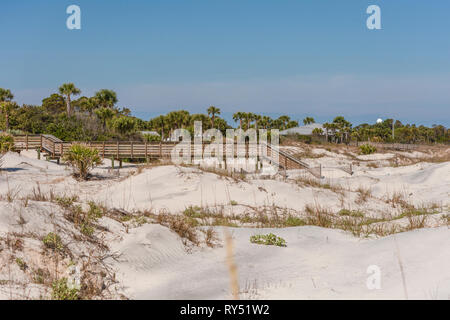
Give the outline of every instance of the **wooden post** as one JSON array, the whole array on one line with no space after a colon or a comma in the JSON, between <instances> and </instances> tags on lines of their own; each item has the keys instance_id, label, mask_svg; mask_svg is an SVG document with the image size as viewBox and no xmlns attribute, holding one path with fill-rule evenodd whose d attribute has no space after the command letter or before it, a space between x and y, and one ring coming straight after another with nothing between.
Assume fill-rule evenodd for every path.
<instances>
[{"instance_id":1,"label":"wooden post","mask_svg":"<svg viewBox=\"0 0 450 320\"><path fill-rule=\"evenodd\" d=\"M111 161L112 165L112 169L114 169L114 162L115 160L113 155Z\"/></svg>"},{"instance_id":2,"label":"wooden post","mask_svg":"<svg viewBox=\"0 0 450 320\"><path fill-rule=\"evenodd\" d=\"M28 151L28 142L29 138L28 140L28 134L26 134L26 151Z\"/></svg>"},{"instance_id":3,"label":"wooden post","mask_svg":"<svg viewBox=\"0 0 450 320\"><path fill-rule=\"evenodd\" d=\"M134 154L133 149L133 145L134 145L132 141L131 143L131 159L133 159Z\"/></svg>"},{"instance_id":4,"label":"wooden post","mask_svg":"<svg viewBox=\"0 0 450 320\"><path fill-rule=\"evenodd\" d=\"M64 151L63 147L63 143L61 143L60 146L60 154L61 158L63 155L63 151Z\"/></svg>"},{"instance_id":5,"label":"wooden post","mask_svg":"<svg viewBox=\"0 0 450 320\"><path fill-rule=\"evenodd\" d=\"M43 144L43 138L41 133L40 138L40 147L42 150Z\"/></svg>"},{"instance_id":6,"label":"wooden post","mask_svg":"<svg viewBox=\"0 0 450 320\"><path fill-rule=\"evenodd\" d=\"M159 154L161 160L162 157L162 143L160 140L160 147Z\"/></svg>"},{"instance_id":7,"label":"wooden post","mask_svg":"<svg viewBox=\"0 0 450 320\"><path fill-rule=\"evenodd\" d=\"M37 159L40 160L41 158L41 149L39 148L36 149L37 153Z\"/></svg>"},{"instance_id":8,"label":"wooden post","mask_svg":"<svg viewBox=\"0 0 450 320\"><path fill-rule=\"evenodd\" d=\"M105 158L105 141L103 141L103 150L102 155L103 153L103 158Z\"/></svg>"},{"instance_id":9,"label":"wooden post","mask_svg":"<svg viewBox=\"0 0 450 320\"><path fill-rule=\"evenodd\" d=\"M117 141L117 159L121 158L120 157L119 150L119 141Z\"/></svg>"},{"instance_id":10,"label":"wooden post","mask_svg":"<svg viewBox=\"0 0 450 320\"><path fill-rule=\"evenodd\" d=\"M147 164L148 162L148 144L149 143L145 142L145 157L147 160Z\"/></svg>"},{"instance_id":11,"label":"wooden post","mask_svg":"<svg viewBox=\"0 0 450 320\"><path fill-rule=\"evenodd\" d=\"M123 166L123 162L121 158L119 161L119 168L121 169Z\"/></svg>"}]
</instances>

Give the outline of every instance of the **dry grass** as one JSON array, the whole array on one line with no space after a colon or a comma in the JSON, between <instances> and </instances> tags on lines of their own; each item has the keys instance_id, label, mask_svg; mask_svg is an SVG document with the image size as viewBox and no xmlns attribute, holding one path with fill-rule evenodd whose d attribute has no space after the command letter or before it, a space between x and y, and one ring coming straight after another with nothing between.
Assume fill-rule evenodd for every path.
<instances>
[{"instance_id":1,"label":"dry grass","mask_svg":"<svg viewBox=\"0 0 450 320\"><path fill-rule=\"evenodd\" d=\"M371 196L372 196L372 192L370 188L366 188L362 186L360 186L355 192L359 193L358 194L356 201L357 204L361 204L366 203Z\"/></svg>"}]
</instances>

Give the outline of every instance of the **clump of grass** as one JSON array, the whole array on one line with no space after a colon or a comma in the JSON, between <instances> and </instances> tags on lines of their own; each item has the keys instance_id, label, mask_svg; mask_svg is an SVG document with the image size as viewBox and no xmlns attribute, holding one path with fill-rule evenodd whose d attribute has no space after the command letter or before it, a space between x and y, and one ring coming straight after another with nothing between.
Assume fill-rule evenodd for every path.
<instances>
[{"instance_id":1,"label":"clump of grass","mask_svg":"<svg viewBox=\"0 0 450 320\"><path fill-rule=\"evenodd\" d=\"M333 224L332 215L328 210L322 207L318 204L313 205L307 204L305 207L305 211L307 215L307 218L306 223L309 225L313 225L327 228L331 228Z\"/></svg>"},{"instance_id":2,"label":"clump of grass","mask_svg":"<svg viewBox=\"0 0 450 320\"><path fill-rule=\"evenodd\" d=\"M342 209L337 213L341 216L347 216L360 218L364 217L364 213L363 212L356 210Z\"/></svg>"},{"instance_id":3,"label":"clump of grass","mask_svg":"<svg viewBox=\"0 0 450 320\"><path fill-rule=\"evenodd\" d=\"M270 233L266 235L254 235L250 237L250 242L252 243L266 245L272 245L281 247L285 247L287 246L286 242L283 238L279 237L272 233Z\"/></svg>"},{"instance_id":4,"label":"clump of grass","mask_svg":"<svg viewBox=\"0 0 450 320\"><path fill-rule=\"evenodd\" d=\"M213 248L215 247L216 243L218 240L217 232L211 227L204 231L205 235L205 242L208 247Z\"/></svg>"},{"instance_id":5,"label":"clump of grass","mask_svg":"<svg viewBox=\"0 0 450 320\"><path fill-rule=\"evenodd\" d=\"M62 251L64 247L60 236L59 235L52 232L49 232L43 239L43 244L48 248L57 251Z\"/></svg>"},{"instance_id":6,"label":"clump of grass","mask_svg":"<svg viewBox=\"0 0 450 320\"><path fill-rule=\"evenodd\" d=\"M231 200L230 203L231 206L235 206L238 205L238 202L233 200Z\"/></svg>"},{"instance_id":7,"label":"clump of grass","mask_svg":"<svg viewBox=\"0 0 450 320\"><path fill-rule=\"evenodd\" d=\"M287 227L291 227L302 226L306 225L306 222L302 219L301 218L290 215L286 218L285 223L285 224Z\"/></svg>"},{"instance_id":8,"label":"clump of grass","mask_svg":"<svg viewBox=\"0 0 450 320\"><path fill-rule=\"evenodd\" d=\"M75 288L70 288L67 281L67 278L62 278L62 279L54 281L52 284L52 288L51 297L53 300L79 300L80 298L80 293L79 289Z\"/></svg>"},{"instance_id":9,"label":"clump of grass","mask_svg":"<svg viewBox=\"0 0 450 320\"><path fill-rule=\"evenodd\" d=\"M370 188L366 188L362 186L361 186L355 191L358 193L358 197L357 198L356 203L361 204L367 202L367 201L372 195L371 189Z\"/></svg>"},{"instance_id":10,"label":"clump of grass","mask_svg":"<svg viewBox=\"0 0 450 320\"><path fill-rule=\"evenodd\" d=\"M56 204L57 204L63 208L67 209L68 208L73 205L73 203L79 200L78 198L79 197L75 195L70 197L64 196L60 196L55 198L55 200Z\"/></svg>"},{"instance_id":11,"label":"clump of grass","mask_svg":"<svg viewBox=\"0 0 450 320\"><path fill-rule=\"evenodd\" d=\"M24 260L20 258L16 258L15 263L16 261L16 263L22 271L25 271L28 267L28 266Z\"/></svg>"},{"instance_id":12,"label":"clump of grass","mask_svg":"<svg viewBox=\"0 0 450 320\"><path fill-rule=\"evenodd\" d=\"M204 218L206 215L203 209L197 206L190 206L184 210L183 213L186 217L193 218Z\"/></svg>"},{"instance_id":13,"label":"clump of grass","mask_svg":"<svg viewBox=\"0 0 450 320\"><path fill-rule=\"evenodd\" d=\"M185 245L187 244L186 240L187 240L196 245L200 243L198 239L197 233L195 228L198 224L196 220L188 217L176 215L171 215L164 212L158 215L157 218L158 223L167 227L178 234L184 241Z\"/></svg>"},{"instance_id":14,"label":"clump of grass","mask_svg":"<svg viewBox=\"0 0 450 320\"><path fill-rule=\"evenodd\" d=\"M319 179L311 177L299 177L295 180L298 185L303 187L307 186L315 188L318 188L330 190L336 193L340 193L342 194L345 190L345 188L340 185L328 183L322 183Z\"/></svg>"}]
</instances>

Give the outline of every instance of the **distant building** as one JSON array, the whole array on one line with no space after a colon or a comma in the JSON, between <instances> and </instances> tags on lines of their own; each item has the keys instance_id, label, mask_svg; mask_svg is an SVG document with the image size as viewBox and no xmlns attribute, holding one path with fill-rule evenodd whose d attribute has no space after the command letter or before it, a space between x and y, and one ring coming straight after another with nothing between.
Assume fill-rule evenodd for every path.
<instances>
[{"instance_id":1,"label":"distant building","mask_svg":"<svg viewBox=\"0 0 450 320\"><path fill-rule=\"evenodd\" d=\"M158 132L154 131L143 131L139 132L143 135L156 136L158 136L159 138L160 134Z\"/></svg>"},{"instance_id":2,"label":"distant building","mask_svg":"<svg viewBox=\"0 0 450 320\"><path fill-rule=\"evenodd\" d=\"M314 123L306 125L292 128L291 128L284 130L280 132L280 135L292 135L297 134L301 135L310 136L313 134L313 130L317 128L322 129L324 133L326 131L325 130L322 124L318 123Z\"/></svg>"}]
</instances>

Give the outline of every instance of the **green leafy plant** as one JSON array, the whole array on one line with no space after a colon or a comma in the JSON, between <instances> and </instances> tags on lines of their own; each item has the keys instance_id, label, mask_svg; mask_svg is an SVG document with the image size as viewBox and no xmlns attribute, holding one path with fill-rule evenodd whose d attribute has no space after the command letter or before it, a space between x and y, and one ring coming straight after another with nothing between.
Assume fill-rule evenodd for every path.
<instances>
[{"instance_id":1,"label":"green leafy plant","mask_svg":"<svg viewBox=\"0 0 450 320\"><path fill-rule=\"evenodd\" d=\"M50 232L43 238L43 242L44 244L47 248L59 251L63 250L64 247L60 236L52 232Z\"/></svg>"},{"instance_id":2,"label":"green leafy plant","mask_svg":"<svg viewBox=\"0 0 450 320\"><path fill-rule=\"evenodd\" d=\"M79 300L80 298L80 293L79 289L75 288L70 288L67 281L67 278L62 278L62 279L54 281L52 284L52 289L51 298L54 300Z\"/></svg>"},{"instance_id":3,"label":"green leafy plant","mask_svg":"<svg viewBox=\"0 0 450 320\"><path fill-rule=\"evenodd\" d=\"M5 153L13 149L14 145L14 141L13 137L9 134L5 133L0 133L0 154Z\"/></svg>"},{"instance_id":4,"label":"green leafy plant","mask_svg":"<svg viewBox=\"0 0 450 320\"><path fill-rule=\"evenodd\" d=\"M75 177L80 178L84 180L88 179L90 171L96 166L102 164L102 161L98 153L98 150L94 149L82 144L75 144L70 147L67 153L62 160L69 164L73 169Z\"/></svg>"},{"instance_id":5,"label":"green leafy plant","mask_svg":"<svg viewBox=\"0 0 450 320\"><path fill-rule=\"evenodd\" d=\"M273 245L281 247L285 247L287 246L286 241L282 238L277 236L272 233L270 233L266 235L254 235L250 237L250 242L252 243L266 245Z\"/></svg>"},{"instance_id":6,"label":"green leafy plant","mask_svg":"<svg viewBox=\"0 0 450 320\"><path fill-rule=\"evenodd\" d=\"M377 151L376 147L373 146L369 144L362 144L364 145L359 146L360 150L360 153L364 155L372 154L376 152Z\"/></svg>"}]
</instances>

